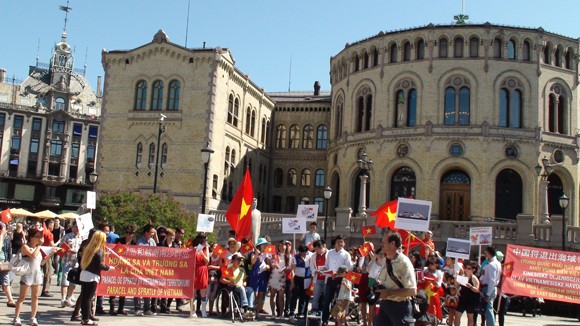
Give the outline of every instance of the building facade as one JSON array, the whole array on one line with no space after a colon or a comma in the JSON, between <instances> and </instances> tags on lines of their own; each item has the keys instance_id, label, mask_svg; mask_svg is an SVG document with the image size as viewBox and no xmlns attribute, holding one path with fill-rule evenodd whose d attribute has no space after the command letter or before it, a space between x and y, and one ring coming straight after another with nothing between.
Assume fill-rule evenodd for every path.
<instances>
[{"instance_id":1,"label":"building facade","mask_svg":"<svg viewBox=\"0 0 580 326\"><path fill-rule=\"evenodd\" d=\"M34 212L47 209L57 212L77 210L85 201L86 191L91 189L89 174L95 170L100 122L101 98L94 92L84 76L84 71L75 69L71 46L67 42L67 36L64 32L60 42L56 44L49 64L37 63L29 68L29 76L22 82L7 79L5 69L0 71L0 209L20 207Z\"/></svg>"}]
</instances>

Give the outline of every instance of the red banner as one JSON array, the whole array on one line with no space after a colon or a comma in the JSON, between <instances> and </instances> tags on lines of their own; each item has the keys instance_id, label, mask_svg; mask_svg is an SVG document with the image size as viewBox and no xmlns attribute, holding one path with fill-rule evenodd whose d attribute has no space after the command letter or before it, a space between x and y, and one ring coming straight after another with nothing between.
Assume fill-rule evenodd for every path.
<instances>
[{"instance_id":1,"label":"red banner","mask_svg":"<svg viewBox=\"0 0 580 326\"><path fill-rule=\"evenodd\" d=\"M532 297L538 297L550 300L580 304L580 253L567 251L561 251L530 247L511 245L507 246L503 269L504 279L501 289L503 293Z\"/></svg>"},{"instance_id":2,"label":"red banner","mask_svg":"<svg viewBox=\"0 0 580 326\"><path fill-rule=\"evenodd\" d=\"M111 271L103 271L101 275L101 281L97 289L97 295L102 296L154 297L159 298L193 298L193 278L194 250L158 247L123 245L121 249L117 246L108 245L105 263L116 268Z\"/></svg>"}]
</instances>

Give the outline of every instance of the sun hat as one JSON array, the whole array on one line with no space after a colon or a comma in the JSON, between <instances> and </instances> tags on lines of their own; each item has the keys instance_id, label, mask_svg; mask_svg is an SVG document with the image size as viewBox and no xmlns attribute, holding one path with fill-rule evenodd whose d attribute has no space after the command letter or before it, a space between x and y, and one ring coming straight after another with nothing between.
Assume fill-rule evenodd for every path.
<instances>
[{"instance_id":1,"label":"sun hat","mask_svg":"<svg viewBox=\"0 0 580 326\"><path fill-rule=\"evenodd\" d=\"M500 251L498 250L496 253L496 258L500 261L502 261L504 257L504 254Z\"/></svg>"},{"instance_id":2,"label":"sun hat","mask_svg":"<svg viewBox=\"0 0 580 326\"><path fill-rule=\"evenodd\" d=\"M228 244L228 248L230 247L230 243L233 242L235 242L235 245L236 251L239 250L240 246L239 242L235 239L233 238L229 238L227 242Z\"/></svg>"},{"instance_id":3,"label":"sun hat","mask_svg":"<svg viewBox=\"0 0 580 326\"><path fill-rule=\"evenodd\" d=\"M256 244L256 246L259 246L265 244L269 244L269 243L266 239L262 237L263 238L259 238Z\"/></svg>"},{"instance_id":4,"label":"sun hat","mask_svg":"<svg viewBox=\"0 0 580 326\"><path fill-rule=\"evenodd\" d=\"M242 254L237 252L235 253L231 256L231 260L236 259L242 259L244 258Z\"/></svg>"}]
</instances>

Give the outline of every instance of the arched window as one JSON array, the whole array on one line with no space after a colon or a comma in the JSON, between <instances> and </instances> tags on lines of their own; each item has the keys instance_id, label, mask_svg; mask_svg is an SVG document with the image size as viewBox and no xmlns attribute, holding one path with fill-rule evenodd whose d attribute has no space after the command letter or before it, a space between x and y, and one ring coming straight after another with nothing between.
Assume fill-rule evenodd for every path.
<instances>
[{"instance_id":1,"label":"arched window","mask_svg":"<svg viewBox=\"0 0 580 326\"><path fill-rule=\"evenodd\" d=\"M304 169L302 172L301 182L301 186L304 187L310 187L311 183L311 173L309 169Z\"/></svg>"},{"instance_id":2,"label":"arched window","mask_svg":"<svg viewBox=\"0 0 580 326\"><path fill-rule=\"evenodd\" d=\"M213 199L217 199L218 187L218 175L214 174L212 180L212 197Z\"/></svg>"},{"instance_id":3,"label":"arched window","mask_svg":"<svg viewBox=\"0 0 580 326\"><path fill-rule=\"evenodd\" d=\"M523 204L522 195L523 193L522 180L521 176L515 171L511 169L505 169L500 172L496 178L495 205L495 216L500 218L516 220L518 214L522 213L522 202Z\"/></svg>"},{"instance_id":4,"label":"arched window","mask_svg":"<svg viewBox=\"0 0 580 326\"><path fill-rule=\"evenodd\" d=\"M353 59L354 63L354 71L356 72L360 70L360 59L358 55L359 54L355 54Z\"/></svg>"},{"instance_id":5,"label":"arched window","mask_svg":"<svg viewBox=\"0 0 580 326\"><path fill-rule=\"evenodd\" d=\"M233 123L232 123L234 127L238 127L239 117L239 99L236 97L234 101L234 108Z\"/></svg>"},{"instance_id":6,"label":"arched window","mask_svg":"<svg viewBox=\"0 0 580 326\"><path fill-rule=\"evenodd\" d=\"M363 57L363 69L365 69L369 68L369 56L368 52L365 51Z\"/></svg>"},{"instance_id":7,"label":"arched window","mask_svg":"<svg viewBox=\"0 0 580 326\"><path fill-rule=\"evenodd\" d=\"M393 175L391 179L390 199L392 200L396 199L400 197L409 198L415 198L416 194L416 177L414 171L409 167L402 167L397 170Z\"/></svg>"},{"instance_id":8,"label":"arched window","mask_svg":"<svg viewBox=\"0 0 580 326\"><path fill-rule=\"evenodd\" d=\"M250 134L251 116L251 108L249 107L248 106L246 110L245 133L249 135Z\"/></svg>"},{"instance_id":9,"label":"arched window","mask_svg":"<svg viewBox=\"0 0 580 326\"><path fill-rule=\"evenodd\" d=\"M574 52L572 48L568 48L567 52L566 50L565 61L565 68L568 69L572 69L573 60L574 56Z\"/></svg>"},{"instance_id":10,"label":"arched window","mask_svg":"<svg viewBox=\"0 0 580 326\"><path fill-rule=\"evenodd\" d=\"M469 83L467 79L457 76L449 79L446 84L444 102L444 125L469 125L470 115L470 92Z\"/></svg>"},{"instance_id":11,"label":"arched window","mask_svg":"<svg viewBox=\"0 0 580 326\"><path fill-rule=\"evenodd\" d=\"M500 92L500 114L499 123L500 127L518 128L522 128L522 112L523 108L522 103L522 91L523 87L522 83L515 79L510 78L502 82Z\"/></svg>"},{"instance_id":12,"label":"arched window","mask_svg":"<svg viewBox=\"0 0 580 326\"><path fill-rule=\"evenodd\" d=\"M320 125L317 129L317 133L316 148L319 149L327 149L328 137L327 127L324 125Z\"/></svg>"},{"instance_id":13,"label":"arched window","mask_svg":"<svg viewBox=\"0 0 580 326\"><path fill-rule=\"evenodd\" d=\"M251 121L250 132L250 136L253 137L255 136L256 120L256 110L252 110L251 115Z\"/></svg>"},{"instance_id":14,"label":"arched window","mask_svg":"<svg viewBox=\"0 0 580 326\"><path fill-rule=\"evenodd\" d=\"M439 58L447 58L448 56L448 42L447 38L441 38L439 41Z\"/></svg>"},{"instance_id":15,"label":"arched window","mask_svg":"<svg viewBox=\"0 0 580 326\"><path fill-rule=\"evenodd\" d=\"M325 185L325 171L322 169L317 169L315 173L315 186L318 187L324 187Z\"/></svg>"},{"instance_id":16,"label":"arched window","mask_svg":"<svg viewBox=\"0 0 580 326\"><path fill-rule=\"evenodd\" d=\"M270 133L270 123L269 119L266 123L265 143L267 145L265 146L270 146L270 138L271 140Z\"/></svg>"},{"instance_id":17,"label":"arched window","mask_svg":"<svg viewBox=\"0 0 580 326\"><path fill-rule=\"evenodd\" d=\"M499 38L495 38L493 42L493 57L497 59L503 58L502 57L502 42Z\"/></svg>"},{"instance_id":18,"label":"arched window","mask_svg":"<svg viewBox=\"0 0 580 326\"><path fill-rule=\"evenodd\" d=\"M292 168L293 169L289 169L288 174L287 186L296 186L297 184L297 174L296 170Z\"/></svg>"},{"instance_id":19,"label":"arched window","mask_svg":"<svg viewBox=\"0 0 580 326\"><path fill-rule=\"evenodd\" d=\"M309 124L304 127L303 132L303 141L302 148L305 149L310 149L314 148L314 130L312 125Z\"/></svg>"},{"instance_id":20,"label":"arched window","mask_svg":"<svg viewBox=\"0 0 580 326\"><path fill-rule=\"evenodd\" d=\"M454 41L454 56L455 58L459 58L463 57L464 39L461 37L456 37Z\"/></svg>"},{"instance_id":21,"label":"arched window","mask_svg":"<svg viewBox=\"0 0 580 326\"><path fill-rule=\"evenodd\" d=\"M54 110L65 110L65 102L64 98L58 97L55 101L55 106Z\"/></svg>"},{"instance_id":22,"label":"arched window","mask_svg":"<svg viewBox=\"0 0 580 326\"><path fill-rule=\"evenodd\" d=\"M478 37L471 37L470 40L470 57L474 58L479 57L479 45L480 41Z\"/></svg>"},{"instance_id":23,"label":"arched window","mask_svg":"<svg viewBox=\"0 0 580 326\"><path fill-rule=\"evenodd\" d=\"M405 79L399 82L395 86L395 93L394 106L396 109L394 113L394 127L414 126L416 125L417 107L417 93L414 81Z\"/></svg>"},{"instance_id":24,"label":"arched window","mask_svg":"<svg viewBox=\"0 0 580 326\"><path fill-rule=\"evenodd\" d=\"M228 176L229 175L230 167L230 155L231 151L229 146L227 146L225 151L224 168L224 176Z\"/></svg>"},{"instance_id":25,"label":"arched window","mask_svg":"<svg viewBox=\"0 0 580 326\"><path fill-rule=\"evenodd\" d=\"M551 43L548 42L544 48L544 53L543 59L545 64L550 65L551 63L551 56L552 48Z\"/></svg>"},{"instance_id":26,"label":"arched window","mask_svg":"<svg viewBox=\"0 0 580 326\"><path fill-rule=\"evenodd\" d=\"M160 80L158 80L153 83L153 85L151 103L151 110L162 110L163 94L163 82Z\"/></svg>"},{"instance_id":27,"label":"arched window","mask_svg":"<svg viewBox=\"0 0 580 326\"><path fill-rule=\"evenodd\" d=\"M137 83L135 95L135 103L134 110L145 110L146 108L147 96L147 82L143 80L142 80Z\"/></svg>"},{"instance_id":28,"label":"arched window","mask_svg":"<svg viewBox=\"0 0 580 326\"><path fill-rule=\"evenodd\" d=\"M344 101L342 96L339 96L337 100L336 106L335 121L335 139L339 138L341 136L342 130L342 126L343 116L342 118L343 112L343 105Z\"/></svg>"},{"instance_id":29,"label":"arched window","mask_svg":"<svg viewBox=\"0 0 580 326\"><path fill-rule=\"evenodd\" d=\"M373 62L373 67L376 66L378 66L379 58L379 53L377 49L375 48L373 51L373 58L372 56Z\"/></svg>"},{"instance_id":30,"label":"arched window","mask_svg":"<svg viewBox=\"0 0 580 326\"><path fill-rule=\"evenodd\" d=\"M510 39L507 44L507 58L511 60L515 60L517 56L516 49L516 42L512 39Z\"/></svg>"},{"instance_id":31,"label":"arched window","mask_svg":"<svg viewBox=\"0 0 580 326\"><path fill-rule=\"evenodd\" d=\"M416 60L421 60L425 58L425 42L423 39L419 39L417 42L416 47Z\"/></svg>"},{"instance_id":32,"label":"arched window","mask_svg":"<svg viewBox=\"0 0 580 326\"><path fill-rule=\"evenodd\" d=\"M357 94L357 112L356 131L359 132L366 131L370 130L372 121L372 95L370 89L367 87L363 87Z\"/></svg>"},{"instance_id":33,"label":"arched window","mask_svg":"<svg viewBox=\"0 0 580 326\"><path fill-rule=\"evenodd\" d=\"M290 127L289 142L289 148L292 149L298 149L300 145L300 127L297 125L293 125Z\"/></svg>"},{"instance_id":34,"label":"arched window","mask_svg":"<svg viewBox=\"0 0 580 326\"><path fill-rule=\"evenodd\" d=\"M283 170L280 168L276 168L274 171L273 186L277 188L282 187L283 183Z\"/></svg>"},{"instance_id":35,"label":"arched window","mask_svg":"<svg viewBox=\"0 0 580 326\"><path fill-rule=\"evenodd\" d=\"M286 126L284 125L278 125L278 127L276 127L276 148L286 148Z\"/></svg>"},{"instance_id":36,"label":"arched window","mask_svg":"<svg viewBox=\"0 0 580 326\"><path fill-rule=\"evenodd\" d=\"M560 46L559 45L556 49L554 58L555 64L558 67L562 67L562 50Z\"/></svg>"},{"instance_id":37,"label":"arched window","mask_svg":"<svg viewBox=\"0 0 580 326\"><path fill-rule=\"evenodd\" d=\"M398 50L397 45L398 44L394 43L390 46L390 63L396 63L398 60Z\"/></svg>"},{"instance_id":38,"label":"arched window","mask_svg":"<svg viewBox=\"0 0 580 326\"><path fill-rule=\"evenodd\" d=\"M151 143L149 147L149 154L148 165L149 169L153 168L155 164L155 144L153 143Z\"/></svg>"},{"instance_id":39,"label":"arched window","mask_svg":"<svg viewBox=\"0 0 580 326\"><path fill-rule=\"evenodd\" d=\"M408 41L404 43L403 48L403 61L410 61L411 57L411 45Z\"/></svg>"},{"instance_id":40,"label":"arched window","mask_svg":"<svg viewBox=\"0 0 580 326\"><path fill-rule=\"evenodd\" d=\"M260 140L261 144L265 144L265 140L266 126L266 119L264 116L261 121L261 127Z\"/></svg>"},{"instance_id":41,"label":"arched window","mask_svg":"<svg viewBox=\"0 0 580 326\"><path fill-rule=\"evenodd\" d=\"M168 98L168 105L167 110L179 110L180 90L180 82L177 80L172 80L169 85Z\"/></svg>"},{"instance_id":42,"label":"arched window","mask_svg":"<svg viewBox=\"0 0 580 326\"><path fill-rule=\"evenodd\" d=\"M568 123L567 102L567 98L564 92L564 89L558 84L556 84L551 87L549 95L549 112L548 131L556 133L564 134L568 133L567 127Z\"/></svg>"},{"instance_id":43,"label":"arched window","mask_svg":"<svg viewBox=\"0 0 580 326\"><path fill-rule=\"evenodd\" d=\"M164 168L167 162L168 154L168 147L167 143L163 143L161 150L161 166Z\"/></svg>"},{"instance_id":44,"label":"arched window","mask_svg":"<svg viewBox=\"0 0 580 326\"><path fill-rule=\"evenodd\" d=\"M234 118L234 98L233 94L230 94L228 98L228 110L227 123L232 124L233 124Z\"/></svg>"},{"instance_id":45,"label":"arched window","mask_svg":"<svg viewBox=\"0 0 580 326\"><path fill-rule=\"evenodd\" d=\"M523 43L522 48L522 60L525 61L530 61L531 55L530 56L531 47L530 42L527 40L526 39Z\"/></svg>"},{"instance_id":46,"label":"arched window","mask_svg":"<svg viewBox=\"0 0 580 326\"><path fill-rule=\"evenodd\" d=\"M230 165L229 163L230 169L230 175L233 175L235 166L236 166L237 161L236 160L236 150L234 149L232 149L231 154ZM250 169L251 167L251 161L250 163Z\"/></svg>"},{"instance_id":47,"label":"arched window","mask_svg":"<svg viewBox=\"0 0 580 326\"><path fill-rule=\"evenodd\" d=\"M136 155L136 159L135 162L136 168L140 168L142 161L143 150L143 146L141 142L140 141L137 145Z\"/></svg>"}]
</instances>

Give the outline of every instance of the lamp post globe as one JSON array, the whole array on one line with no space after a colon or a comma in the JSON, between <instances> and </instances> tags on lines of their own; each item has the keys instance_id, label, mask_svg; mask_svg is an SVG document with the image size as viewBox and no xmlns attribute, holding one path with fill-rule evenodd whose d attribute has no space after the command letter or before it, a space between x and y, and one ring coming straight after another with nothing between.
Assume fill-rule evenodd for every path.
<instances>
[{"instance_id":1,"label":"lamp post globe","mask_svg":"<svg viewBox=\"0 0 580 326\"><path fill-rule=\"evenodd\" d=\"M328 206L329 200L332 196L332 190L328 184L324 191L325 205L325 214L324 233L324 240L326 243L327 239L328 221Z\"/></svg>"}]
</instances>

